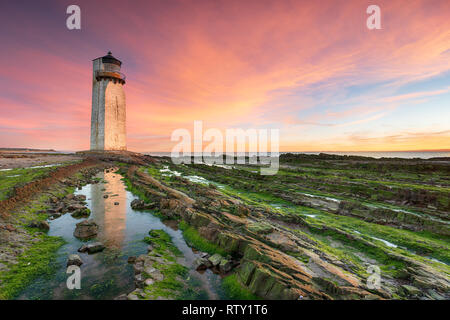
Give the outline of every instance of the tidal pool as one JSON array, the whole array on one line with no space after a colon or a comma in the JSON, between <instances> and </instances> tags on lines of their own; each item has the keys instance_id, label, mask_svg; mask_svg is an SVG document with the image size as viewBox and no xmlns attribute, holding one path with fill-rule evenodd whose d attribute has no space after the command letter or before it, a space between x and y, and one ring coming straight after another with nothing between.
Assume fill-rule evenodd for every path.
<instances>
[{"instance_id":1,"label":"tidal pool","mask_svg":"<svg viewBox=\"0 0 450 320\"><path fill-rule=\"evenodd\" d=\"M201 274L192 268L193 262L200 255L192 250L186 243L175 221L162 221L157 217L148 212L142 212L131 209L130 202L138 198L126 189L120 175L114 172L102 172L97 177L101 179L100 183L86 185L81 190L77 190L75 194L86 195L87 205L91 212L89 219L93 219L99 226L100 230L96 239L87 242L101 241L107 248L102 252L91 255L77 252L78 248L85 242L78 239L73 236L75 225L84 219L75 219L68 213L54 220L49 221L50 225L49 235L62 237L67 243L58 250L56 261L52 262L56 271L38 278L20 294L19 299L113 299L122 294L127 294L134 290L134 274L132 265L127 262L128 256L136 256L147 253L147 244L142 241L151 229L162 229L172 237L173 242L184 255L177 261L190 269L188 281L191 286L197 293L196 298L205 299L217 299L223 296L220 277L209 270ZM81 266L81 289L68 289L66 283L68 277L66 265L69 254L78 254L84 262Z\"/></svg>"}]
</instances>

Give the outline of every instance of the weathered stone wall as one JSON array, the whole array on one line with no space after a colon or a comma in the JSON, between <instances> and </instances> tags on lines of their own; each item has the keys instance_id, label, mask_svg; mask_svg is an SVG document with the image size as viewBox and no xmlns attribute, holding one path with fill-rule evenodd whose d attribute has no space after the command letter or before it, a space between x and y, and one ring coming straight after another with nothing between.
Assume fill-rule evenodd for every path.
<instances>
[{"instance_id":1,"label":"weathered stone wall","mask_svg":"<svg viewBox=\"0 0 450 320\"><path fill-rule=\"evenodd\" d=\"M119 71L119 67L101 62L101 58L93 60L93 85L92 100L91 127L90 150L96 151L109 150L126 150L126 109L125 94L123 89L123 85L118 82L111 80L104 79L97 81L95 76L95 72L107 68Z\"/></svg>"},{"instance_id":2,"label":"weathered stone wall","mask_svg":"<svg viewBox=\"0 0 450 320\"><path fill-rule=\"evenodd\" d=\"M123 85L118 82L109 81L105 89L105 127L104 150L126 150L126 109L125 94L123 89Z\"/></svg>"}]
</instances>

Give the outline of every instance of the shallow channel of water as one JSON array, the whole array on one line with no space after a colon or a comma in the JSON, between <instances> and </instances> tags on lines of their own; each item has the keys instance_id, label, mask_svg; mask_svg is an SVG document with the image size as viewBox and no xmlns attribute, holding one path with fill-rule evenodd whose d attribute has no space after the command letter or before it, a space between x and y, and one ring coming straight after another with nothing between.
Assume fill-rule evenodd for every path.
<instances>
[{"instance_id":1,"label":"shallow channel of water","mask_svg":"<svg viewBox=\"0 0 450 320\"><path fill-rule=\"evenodd\" d=\"M136 256L147 253L147 244L142 241L151 229L161 229L168 233L172 238L173 243L179 248L183 255L179 262L187 266L190 270L189 274L190 284L200 293L199 297L206 299L217 299L222 297L220 277L209 270L201 274L192 269L192 264L198 256L186 243L181 232L174 221L163 222L157 217L148 212L134 211L129 204L137 197L127 190L119 174L113 172L105 173L101 172L97 177L103 180L99 183L86 185L81 190L77 190L75 194L85 195L87 199L87 205L91 211L90 219L94 219L100 228L97 238L88 242L100 241L107 247L104 251L96 254L78 253L78 249L84 242L73 236L76 224L82 220L73 218L69 213L49 222L50 228L49 235L62 237L67 243L58 250L55 263L56 272L37 279L22 292L18 299L113 299L122 294L126 294L134 290L134 274L132 265L127 262L128 256ZM81 289L68 290L66 283L67 279L70 275L65 273L68 254L78 254L84 262L81 266ZM108 198L103 197L108 194Z\"/></svg>"}]
</instances>

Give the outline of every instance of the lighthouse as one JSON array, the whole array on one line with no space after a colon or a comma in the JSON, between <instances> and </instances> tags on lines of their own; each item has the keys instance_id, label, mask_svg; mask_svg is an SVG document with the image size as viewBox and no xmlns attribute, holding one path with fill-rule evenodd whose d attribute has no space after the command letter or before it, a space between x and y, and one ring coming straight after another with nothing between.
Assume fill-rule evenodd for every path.
<instances>
[{"instance_id":1,"label":"lighthouse","mask_svg":"<svg viewBox=\"0 0 450 320\"><path fill-rule=\"evenodd\" d=\"M110 51L108 54L93 60L93 78L91 124L90 151L115 151L126 150L126 105L125 94L123 88L126 79L124 74L120 72L121 68L122 62L113 56Z\"/></svg>"}]
</instances>

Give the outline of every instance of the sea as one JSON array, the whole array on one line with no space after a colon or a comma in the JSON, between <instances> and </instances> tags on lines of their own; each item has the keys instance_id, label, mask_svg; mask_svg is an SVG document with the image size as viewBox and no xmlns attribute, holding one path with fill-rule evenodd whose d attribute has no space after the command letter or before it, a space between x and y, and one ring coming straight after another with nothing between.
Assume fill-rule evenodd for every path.
<instances>
[{"instance_id":1,"label":"sea","mask_svg":"<svg viewBox=\"0 0 450 320\"><path fill-rule=\"evenodd\" d=\"M424 159L450 157L450 151L322 151L318 152L280 152L280 154L292 153L293 154L306 154L317 155L321 153L331 154L336 155L345 155L370 157L379 159L380 158L397 158L412 159L417 158ZM141 152L142 154L154 156L164 157L170 157L172 152L156 152L150 151L148 152ZM54 152L42 151L38 151L26 152L29 153L52 153L69 154L74 153L77 151L65 150L59 150Z\"/></svg>"},{"instance_id":2,"label":"sea","mask_svg":"<svg viewBox=\"0 0 450 320\"><path fill-rule=\"evenodd\" d=\"M450 157L450 151L391 151L387 152L383 151L367 151L347 152L325 151L319 152L280 152L280 154L292 153L293 154L308 154L317 155L321 153L331 154L336 155L343 155L362 156L376 158L394 158L415 159L413 158L427 159L439 157ZM165 156L170 157L172 153L168 152L141 152L144 154L154 156Z\"/></svg>"}]
</instances>

